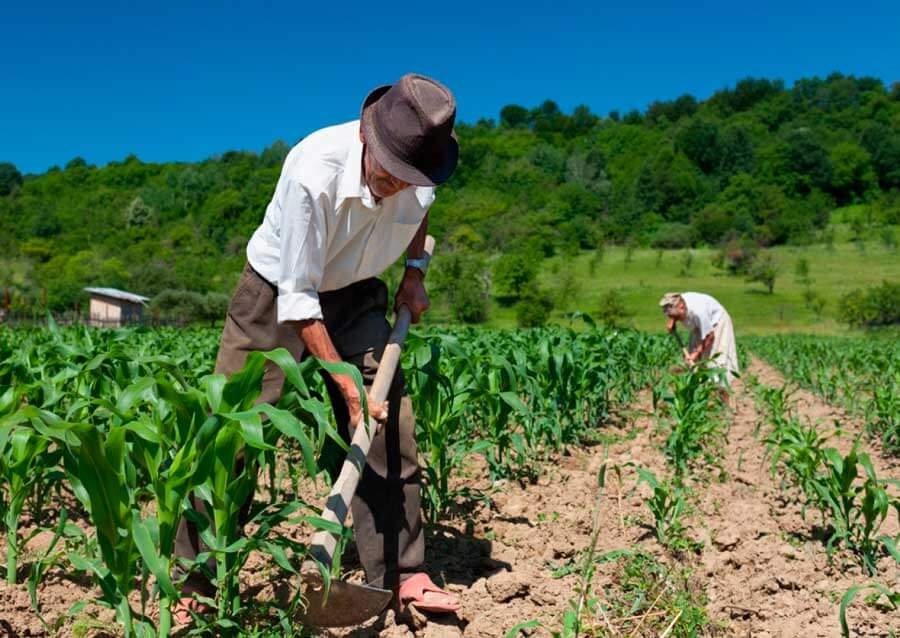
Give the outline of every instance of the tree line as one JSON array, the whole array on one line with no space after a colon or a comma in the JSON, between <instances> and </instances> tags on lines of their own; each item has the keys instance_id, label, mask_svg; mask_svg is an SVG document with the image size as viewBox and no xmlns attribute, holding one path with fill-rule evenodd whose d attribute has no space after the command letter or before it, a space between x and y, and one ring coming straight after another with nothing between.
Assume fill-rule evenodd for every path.
<instances>
[{"instance_id":1,"label":"tree line","mask_svg":"<svg viewBox=\"0 0 900 638\"><path fill-rule=\"evenodd\" d=\"M458 275L476 277L475 291L455 291L456 296L492 294L511 303L525 294L541 305L540 293L528 284L541 257L600 249L607 243L674 248L750 243L758 247L818 240L834 208L854 203L867 203L876 223L900 223L900 84L836 73L824 78L803 78L789 87L779 80L747 78L702 100L690 95L652 103L642 112L595 114L583 105L566 114L551 99L533 108L509 104L494 118L457 125L462 154L459 169L440 191L431 215L433 231L444 238L444 251L460 258L447 266ZM231 151L198 163L146 163L133 156L97 168L78 157L41 175L22 175L12 162L0 162L0 279L9 305L19 309L70 310L84 303L82 288L88 284L118 287L186 303L182 292L228 294L243 264L245 244L262 218L290 145L279 140L261 152Z\"/></svg>"}]
</instances>

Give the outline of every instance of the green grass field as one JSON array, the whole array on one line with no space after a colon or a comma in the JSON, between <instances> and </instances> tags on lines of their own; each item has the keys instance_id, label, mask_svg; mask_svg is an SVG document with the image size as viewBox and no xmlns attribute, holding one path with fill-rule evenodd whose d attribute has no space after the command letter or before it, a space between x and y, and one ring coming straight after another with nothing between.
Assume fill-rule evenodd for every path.
<instances>
[{"instance_id":1,"label":"green grass field","mask_svg":"<svg viewBox=\"0 0 900 638\"><path fill-rule=\"evenodd\" d=\"M557 292L568 268L572 270L573 290L563 300L558 293L552 321L567 322L566 315L574 311L597 312L602 295L613 288L619 291L631 316L626 323L639 329L655 331L663 328L663 319L656 302L667 291L692 291L709 293L721 301L732 316L738 334L763 334L798 332L820 334L845 334L854 332L836 320L838 301L841 296L856 288L875 286L885 280L900 281L900 252L873 238L860 245L844 241L833 245L781 246L771 250L779 270L771 296L762 284L746 282L743 277L730 276L712 266L713 249L696 249L691 251L691 267L683 273L687 250L660 251L652 249L635 249L628 264L625 247L609 247L590 273L593 253L584 253L572 259L553 257L543 263L538 280L544 288ZM812 290L827 301L820 317L807 307L804 298L805 287L795 275L796 264L801 257L807 258ZM515 309L492 303L487 326L510 327L515 325ZM447 320L443 313L439 312L431 320Z\"/></svg>"}]
</instances>

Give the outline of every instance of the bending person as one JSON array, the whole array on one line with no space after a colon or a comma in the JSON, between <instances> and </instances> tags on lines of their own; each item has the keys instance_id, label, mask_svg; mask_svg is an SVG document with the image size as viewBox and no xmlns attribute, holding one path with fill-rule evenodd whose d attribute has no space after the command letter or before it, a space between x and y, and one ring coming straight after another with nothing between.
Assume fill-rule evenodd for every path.
<instances>
[{"instance_id":1,"label":"bending person","mask_svg":"<svg viewBox=\"0 0 900 638\"><path fill-rule=\"evenodd\" d=\"M659 303L668 319L666 328L670 332L674 332L678 320L682 322L690 334L690 342L685 361L693 365L703 359L708 360L712 365L722 368L726 371L726 382L730 385L731 381L739 374L738 360L732 320L725 308L714 298L708 294L692 292L676 293L664 294Z\"/></svg>"},{"instance_id":2,"label":"bending person","mask_svg":"<svg viewBox=\"0 0 900 638\"><path fill-rule=\"evenodd\" d=\"M458 147L453 128L456 110L454 97L445 86L427 77L409 74L391 86L376 88L363 102L360 119L314 132L290 150L264 218L247 245L247 264L231 300L216 361L216 372L230 375L241 369L249 352L285 347L298 359L309 354L330 362L346 361L359 367L367 386L372 383L391 329L385 315L391 306L387 286L378 277L406 251L406 268L392 305L407 304L414 324L430 305L424 286L424 249L429 209L435 197L435 187L448 179L457 165ZM401 606L413 603L422 611L451 612L459 608L458 598L434 585L425 571L425 545L421 517L420 481L412 404L406 393L402 372L398 370L385 405L368 404L371 415L386 423L374 438L352 506L353 525L360 558L369 584L394 590ZM361 397L350 375L326 375L325 380L340 432L349 442L350 426L361 421ZM179 622L190 620L189 610L204 611L191 594L213 595L210 583L198 572L190 573L177 609ZM177 535L176 554L191 560L203 550L194 525L184 519ZM283 373L270 365L265 374L260 400L274 404L282 393ZM337 471L344 455L334 446L323 453L328 468Z\"/></svg>"}]
</instances>

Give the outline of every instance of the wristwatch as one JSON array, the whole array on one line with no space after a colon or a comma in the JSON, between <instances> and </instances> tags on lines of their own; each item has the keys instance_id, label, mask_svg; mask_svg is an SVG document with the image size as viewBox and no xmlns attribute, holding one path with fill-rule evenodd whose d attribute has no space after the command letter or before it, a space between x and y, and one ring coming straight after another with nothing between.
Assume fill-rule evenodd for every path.
<instances>
[{"instance_id":1,"label":"wristwatch","mask_svg":"<svg viewBox=\"0 0 900 638\"><path fill-rule=\"evenodd\" d=\"M426 271L429 261L428 256L420 258L406 258L406 268L415 268L419 270L424 274Z\"/></svg>"}]
</instances>

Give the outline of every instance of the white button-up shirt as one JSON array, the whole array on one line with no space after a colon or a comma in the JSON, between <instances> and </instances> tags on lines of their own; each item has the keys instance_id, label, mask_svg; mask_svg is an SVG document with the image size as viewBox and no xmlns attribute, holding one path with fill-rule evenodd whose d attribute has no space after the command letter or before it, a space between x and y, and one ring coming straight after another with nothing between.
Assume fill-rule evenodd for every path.
<instances>
[{"instance_id":1,"label":"white button-up shirt","mask_svg":"<svg viewBox=\"0 0 900 638\"><path fill-rule=\"evenodd\" d=\"M357 281L380 275L401 256L414 236L434 199L434 187L410 187L377 203L362 176L362 150L358 120L316 131L290 150L263 221L248 243L247 260L255 270L278 288L277 322L323 318L317 293L343 288Z\"/></svg>"}]
</instances>

